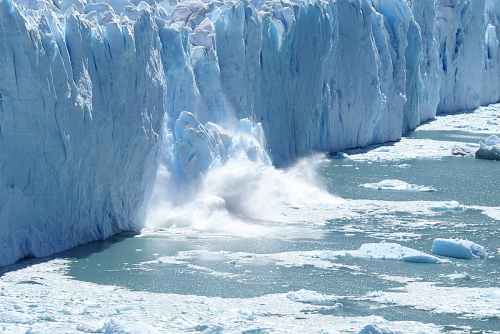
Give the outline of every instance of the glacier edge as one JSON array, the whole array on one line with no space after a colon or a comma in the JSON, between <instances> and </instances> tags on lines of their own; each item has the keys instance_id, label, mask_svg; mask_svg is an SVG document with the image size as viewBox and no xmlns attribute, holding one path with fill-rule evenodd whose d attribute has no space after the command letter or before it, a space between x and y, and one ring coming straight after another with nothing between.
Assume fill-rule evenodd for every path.
<instances>
[{"instance_id":1,"label":"glacier edge","mask_svg":"<svg viewBox=\"0 0 500 334\"><path fill-rule=\"evenodd\" d=\"M500 100L499 59L500 5L492 0L439 0L235 1L170 1L66 0L62 1L19 0L0 3L0 267L27 256L43 256L134 227L138 212L152 186L161 149L163 133L173 133L176 122L190 112L203 124L213 123L231 131L237 131L242 118L261 124L268 154L275 166L286 166L312 151L331 152L399 139L404 133L441 112L469 109ZM190 173L203 172L209 162L193 169Z\"/></svg>"}]
</instances>

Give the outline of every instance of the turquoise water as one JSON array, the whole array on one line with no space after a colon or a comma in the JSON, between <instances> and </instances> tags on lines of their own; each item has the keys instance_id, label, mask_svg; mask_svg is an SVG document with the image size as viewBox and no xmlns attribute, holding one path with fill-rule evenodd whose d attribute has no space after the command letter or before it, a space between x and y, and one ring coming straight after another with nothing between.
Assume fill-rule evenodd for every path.
<instances>
[{"instance_id":1,"label":"turquoise water","mask_svg":"<svg viewBox=\"0 0 500 334\"><path fill-rule=\"evenodd\" d=\"M390 321L418 321L446 326L450 330L469 326L471 331L491 331L500 329L500 319L465 319L459 314L441 314L437 316L431 312L409 306L383 305L361 298L372 291L390 291L404 287L407 283L384 279L385 276L415 278L424 282L435 282L440 286L479 288L500 288L499 221L482 213L482 207L500 207L497 188L498 162L481 160L470 157L446 157L439 160L410 160L394 162L358 162L346 159L336 160L324 160L318 163L316 170L328 191L345 199L372 201L375 208L380 201L401 202L416 207L422 206L421 201L456 201L467 206L464 210L439 211L432 214L395 210L368 210L364 207L359 209L360 216L353 218L336 218L325 211L326 225L308 228L321 229L321 236L312 238L293 238L272 236L244 238L239 237L203 235L171 235L138 237L134 234L121 234L104 241L81 246L58 255L73 260L68 274L78 280L121 286L135 290L215 297L245 298L306 289L337 296L344 307L339 309L304 310L305 314L315 312L325 315L352 316L379 315ZM466 238L486 247L490 256L487 260L453 260L451 264L438 265L354 258L339 258L331 261L336 268L322 268L306 261L302 264L286 265L276 260L277 254L291 254L319 250L356 250L363 244L385 240L425 252L430 254L433 238ZM413 184L435 187L436 192L383 191L360 187L365 183L375 183L387 179L397 179ZM467 133L422 131L408 136L444 140L467 138ZM467 272L473 279L452 281L444 277L455 272ZM232 256L243 251L253 261L245 261L245 256ZM157 261L167 256L168 261ZM402 169L401 164L411 165ZM481 138L487 136L469 134Z\"/></svg>"},{"instance_id":2,"label":"turquoise water","mask_svg":"<svg viewBox=\"0 0 500 334\"><path fill-rule=\"evenodd\" d=\"M496 180L496 175L499 169L498 162L458 156L445 157L440 160L410 160L388 163L379 163L355 162L348 160L335 160L324 164L320 167L320 171L330 192L343 198L377 200L402 201L457 201L463 205L500 206L500 198L498 190L499 184ZM433 192L379 191L358 186L367 183L375 183L386 179L397 179L412 184L435 187L437 191ZM411 164L410 168L399 168L400 164Z\"/></svg>"}]
</instances>

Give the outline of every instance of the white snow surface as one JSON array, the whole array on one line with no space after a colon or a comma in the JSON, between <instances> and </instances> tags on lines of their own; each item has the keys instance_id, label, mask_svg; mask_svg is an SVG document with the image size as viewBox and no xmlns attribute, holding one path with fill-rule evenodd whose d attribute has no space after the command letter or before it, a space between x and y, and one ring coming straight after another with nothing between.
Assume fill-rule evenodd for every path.
<instances>
[{"instance_id":1,"label":"white snow surface","mask_svg":"<svg viewBox=\"0 0 500 334\"><path fill-rule=\"evenodd\" d=\"M491 105L479 107L469 111L461 111L457 113L439 114L431 121L423 124L418 127L417 131L452 131L456 130L474 133L500 133L500 104L491 104Z\"/></svg>"},{"instance_id":2,"label":"white snow surface","mask_svg":"<svg viewBox=\"0 0 500 334\"><path fill-rule=\"evenodd\" d=\"M261 137L274 166L286 166L313 151L332 152L400 139L402 134L441 112L468 109L500 100L498 23L500 12L494 0L460 1L449 7L448 1L426 2L363 0L313 1L134 1L122 0L84 1L16 0L0 2L0 93L2 116L0 123L1 172L0 177L0 267L27 256L41 256L106 237L127 228L135 228L145 215L143 203L151 195L156 170L170 175L187 194L195 193L200 184L188 182L225 160L227 132L235 138L250 128L255 130L250 138ZM240 136L242 147L253 148L253 143ZM249 149L248 155L263 153L258 149ZM197 122L192 122L183 111L191 113ZM180 194L169 188L171 199ZM421 143L427 148L432 142Z\"/></svg>"}]
</instances>

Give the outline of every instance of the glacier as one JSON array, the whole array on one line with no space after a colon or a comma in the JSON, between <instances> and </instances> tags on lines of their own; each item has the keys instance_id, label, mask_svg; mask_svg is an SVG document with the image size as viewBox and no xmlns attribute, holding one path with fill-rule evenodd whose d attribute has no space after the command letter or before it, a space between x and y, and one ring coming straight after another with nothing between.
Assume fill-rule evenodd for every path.
<instances>
[{"instance_id":1,"label":"glacier","mask_svg":"<svg viewBox=\"0 0 500 334\"><path fill-rule=\"evenodd\" d=\"M196 179L242 152L252 160L284 168L313 151L332 152L400 139L403 134L440 113L468 109L500 100L499 60L500 6L495 0L357 0L315 1L309 0L273 1L79 0L2 0L0 4L0 267L25 257L43 256L137 226L157 179L158 165L163 164L180 188L187 187L196 191Z\"/></svg>"}]
</instances>

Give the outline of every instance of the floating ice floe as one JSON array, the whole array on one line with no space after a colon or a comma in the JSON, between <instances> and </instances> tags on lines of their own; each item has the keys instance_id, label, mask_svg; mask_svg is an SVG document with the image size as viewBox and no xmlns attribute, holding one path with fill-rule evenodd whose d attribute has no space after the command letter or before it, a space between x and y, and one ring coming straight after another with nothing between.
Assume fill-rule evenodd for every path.
<instances>
[{"instance_id":1,"label":"floating ice floe","mask_svg":"<svg viewBox=\"0 0 500 334\"><path fill-rule=\"evenodd\" d=\"M0 312L0 323L9 323L22 324L26 324L31 323L36 321L36 317L26 314L14 311L3 311L5 312Z\"/></svg>"},{"instance_id":2,"label":"floating ice floe","mask_svg":"<svg viewBox=\"0 0 500 334\"><path fill-rule=\"evenodd\" d=\"M318 304L323 303L331 303L336 301L338 298L331 296L314 291L302 289L298 291L292 291L286 294L286 298L292 301L306 303Z\"/></svg>"},{"instance_id":3,"label":"floating ice floe","mask_svg":"<svg viewBox=\"0 0 500 334\"><path fill-rule=\"evenodd\" d=\"M492 135L487 138L485 142L480 142L480 146L478 150L476 151L475 156L475 157L480 159L495 160L500 160L500 138L495 135Z\"/></svg>"},{"instance_id":4,"label":"floating ice floe","mask_svg":"<svg viewBox=\"0 0 500 334\"><path fill-rule=\"evenodd\" d=\"M345 152L350 160L357 161L379 162L400 161L404 161L412 159L439 159L447 156L451 156L452 149L457 145L463 144L458 142L434 140L430 139L412 139L404 137L399 141L392 143L379 144L363 148L347 150Z\"/></svg>"},{"instance_id":5,"label":"floating ice floe","mask_svg":"<svg viewBox=\"0 0 500 334\"><path fill-rule=\"evenodd\" d=\"M306 313L303 309L324 310L325 306L309 305L292 301L280 293L249 298L225 298L135 291L111 285L101 285L76 280L67 275L69 260L56 259L40 263L33 260L30 266L20 266L16 269L0 274L0 285L3 289L0 304L3 316L0 322L0 333L48 333L55 334L78 333L105 333L106 325L110 334L114 322L116 333L144 333L144 329L153 327L158 332L171 334L200 333L209 334L232 333L263 333L267 330L276 333L292 332L298 334L321 333L325 331L332 333L357 333L368 324L378 324L403 333L414 334L420 333L435 334L444 332L442 326L414 321L388 321L378 316L319 316L316 312ZM453 301L453 307L476 311L480 311L482 306L487 315L496 315L500 306L500 298L494 296L498 289L479 290L475 289L469 295L478 300L477 304L469 305ZM189 330L174 326L175 316L183 316L187 321L199 325ZM463 292L455 293L456 287L439 295L439 307L447 306L443 301L448 294L456 295L458 300L463 297ZM396 300L400 294L406 297L405 302L412 302L413 298L409 298L403 291L387 295ZM20 315L28 316L24 320L28 323L11 322ZM130 304L137 306L126 312L116 312L117 308L122 310ZM83 311L79 313L66 311L79 308ZM141 323L143 331L132 328ZM30 280L40 282L40 284L26 283ZM177 318L179 325L183 323L183 319ZM372 298L383 298L385 304L385 295ZM249 315L254 315L254 320L250 320ZM487 308L484 301L487 297ZM433 291L426 295L434 295Z\"/></svg>"},{"instance_id":6,"label":"floating ice floe","mask_svg":"<svg viewBox=\"0 0 500 334\"><path fill-rule=\"evenodd\" d=\"M444 260L428 254L394 243L388 243L384 241L377 243L370 243L362 245L359 250L344 253L346 257L352 257L372 259L394 260L398 260L406 262L431 263L450 263L450 260Z\"/></svg>"},{"instance_id":7,"label":"floating ice floe","mask_svg":"<svg viewBox=\"0 0 500 334\"><path fill-rule=\"evenodd\" d=\"M402 289L393 291L386 291L379 294L375 294L365 297L369 300L380 303L386 303L392 306L404 306L433 312L435 314L455 314L459 315L465 319L489 319L500 316L500 290L497 288L476 288L452 286L453 287L442 286L433 282L411 282ZM427 333L425 330L421 333Z\"/></svg>"},{"instance_id":8,"label":"floating ice floe","mask_svg":"<svg viewBox=\"0 0 500 334\"><path fill-rule=\"evenodd\" d=\"M170 319L171 325L176 328L188 330L190 329L194 329L197 325L195 323L183 316L174 316L174 317Z\"/></svg>"},{"instance_id":9,"label":"floating ice floe","mask_svg":"<svg viewBox=\"0 0 500 334\"><path fill-rule=\"evenodd\" d=\"M444 277L448 278L449 279L454 281L455 280L468 280L470 279L470 275L469 274L465 272L461 273L459 273L456 271L455 270L454 274L445 275Z\"/></svg>"},{"instance_id":10,"label":"floating ice floe","mask_svg":"<svg viewBox=\"0 0 500 334\"><path fill-rule=\"evenodd\" d=\"M433 241L432 253L444 256L463 259L486 258L488 255L484 247L475 243L471 241L459 239L442 239L438 238Z\"/></svg>"},{"instance_id":11,"label":"floating ice floe","mask_svg":"<svg viewBox=\"0 0 500 334\"><path fill-rule=\"evenodd\" d=\"M438 115L430 122L425 123L419 126L415 131L463 131L477 133L496 133L500 132L500 123L498 118L500 105L498 104L491 104L491 105L479 107L471 112L461 112L458 114L454 113Z\"/></svg>"},{"instance_id":12,"label":"floating ice floe","mask_svg":"<svg viewBox=\"0 0 500 334\"><path fill-rule=\"evenodd\" d=\"M460 145L456 144L452 149L452 155L459 155L461 156L472 155L473 153L471 148L467 147L467 145Z\"/></svg>"},{"instance_id":13,"label":"floating ice floe","mask_svg":"<svg viewBox=\"0 0 500 334\"><path fill-rule=\"evenodd\" d=\"M149 325L143 322L133 321L126 322L122 322L112 319L111 321L105 324L103 330L100 332L107 334L158 334L161 333Z\"/></svg>"},{"instance_id":14,"label":"floating ice floe","mask_svg":"<svg viewBox=\"0 0 500 334\"><path fill-rule=\"evenodd\" d=\"M442 202L432 203L428 208L433 211L449 211L449 210L453 211L457 210L458 211L464 210L465 208L464 206L459 204L459 202L455 201L451 201L447 202Z\"/></svg>"},{"instance_id":15,"label":"floating ice floe","mask_svg":"<svg viewBox=\"0 0 500 334\"><path fill-rule=\"evenodd\" d=\"M358 334L395 334L400 333L391 330L385 327L382 327L376 324L369 324L365 326Z\"/></svg>"},{"instance_id":16,"label":"floating ice floe","mask_svg":"<svg viewBox=\"0 0 500 334\"><path fill-rule=\"evenodd\" d=\"M491 290L493 291L489 291L483 296L490 299L499 299L500 301L500 290Z\"/></svg>"},{"instance_id":17,"label":"floating ice floe","mask_svg":"<svg viewBox=\"0 0 500 334\"><path fill-rule=\"evenodd\" d=\"M270 333L274 332L274 329L272 328L254 328L256 329L251 329L245 330L241 333L245 334L262 333Z\"/></svg>"},{"instance_id":18,"label":"floating ice floe","mask_svg":"<svg viewBox=\"0 0 500 334\"><path fill-rule=\"evenodd\" d=\"M374 189L381 190L388 190L409 191L432 192L436 191L436 189L432 187L428 186L423 186L419 185L409 184L403 181L394 179L387 179L389 180L384 180L377 183L372 183L362 184L361 186Z\"/></svg>"}]
</instances>

